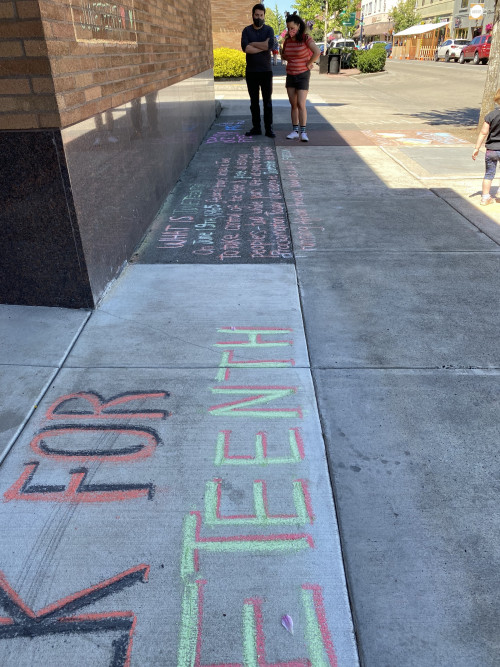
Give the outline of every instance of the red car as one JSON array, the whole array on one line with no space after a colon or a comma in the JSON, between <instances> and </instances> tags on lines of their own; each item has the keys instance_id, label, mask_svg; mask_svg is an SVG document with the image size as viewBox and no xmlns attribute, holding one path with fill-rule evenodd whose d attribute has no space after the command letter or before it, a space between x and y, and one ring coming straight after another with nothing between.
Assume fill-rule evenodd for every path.
<instances>
[{"instance_id":1,"label":"red car","mask_svg":"<svg viewBox=\"0 0 500 667\"><path fill-rule=\"evenodd\" d=\"M491 34L485 34L474 38L469 44L463 47L459 59L459 61L462 65L465 61L472 60L474 64L485 63L487 62L490 54L491 42Z\"/></svg>"}]
</instances>

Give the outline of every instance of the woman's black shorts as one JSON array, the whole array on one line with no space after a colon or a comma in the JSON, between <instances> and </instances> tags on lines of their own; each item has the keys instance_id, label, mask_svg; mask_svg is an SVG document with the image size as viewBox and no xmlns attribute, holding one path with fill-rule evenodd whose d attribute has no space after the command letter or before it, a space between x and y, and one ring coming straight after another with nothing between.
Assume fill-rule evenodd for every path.
<instances>
[{"instance_id":1,"label":"woman's black shorts","mask_svg":"<svg viewBox=\"0 0 500 667\"><path fill-rule=\"evenodd\" d=\"M309 84L311 73L310 69L306 71L296 75L287 74L286 79L286 88L293 88L297 90L309 90Z\"/></svg>"}]
</instances>

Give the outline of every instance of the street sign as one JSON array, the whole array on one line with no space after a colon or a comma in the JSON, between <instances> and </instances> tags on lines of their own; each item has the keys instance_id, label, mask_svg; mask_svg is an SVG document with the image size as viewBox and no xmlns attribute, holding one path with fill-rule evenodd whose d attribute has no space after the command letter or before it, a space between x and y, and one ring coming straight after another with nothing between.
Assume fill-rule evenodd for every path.
<instances>
[{"instance_id":1,"label":"street sign","mask_svg":"<svg viewBox=\"0 0 500 667\"><path fill-rule=\"evenodd\" d=\"M470 5L469 12L469 19L476 20L480 19L483 16L484 12L484 4L482 3L474 3Z\"/></svg>"},{"instance_id":2,"label":"street sign","mask_svg":"<svg viewBox=\"0 0 500 667\"><path fill-rule=\"evenodd\" d=\"M356 12L353 12L346 15L345 20L342 21L342 25L348 27L352 27L355 25L356 21Z\"/></svg>"}]
</instances>

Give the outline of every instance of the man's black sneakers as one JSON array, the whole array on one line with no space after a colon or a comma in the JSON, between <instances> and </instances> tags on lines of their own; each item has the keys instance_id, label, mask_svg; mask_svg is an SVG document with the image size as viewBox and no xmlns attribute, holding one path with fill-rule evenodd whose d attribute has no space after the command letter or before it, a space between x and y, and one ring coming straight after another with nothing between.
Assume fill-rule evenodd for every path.
<instances>
[{"instance_id":1,"label":"man's black sneakers","mask_svg":"<svg viewBox=\"0 0 500 667\"><path fill-rule=\"evenodd\" d=\"M276 136L276 135L272 128L268 128L270 129L266 129L265 134L265 136L272 138L275 138Z\"/></svg>"},{"instance_id":2,"label":"man's black sneakers","mask_svg":"<svg viewBox=\"0 0 500 667\"><path fill-rule=\"evenodd\" d=\"M252 127L250 130L245 133L245 136L251 136L258 135L262 135L262 132L260 128L258 128Z\"/></svg>"}]
</instances>

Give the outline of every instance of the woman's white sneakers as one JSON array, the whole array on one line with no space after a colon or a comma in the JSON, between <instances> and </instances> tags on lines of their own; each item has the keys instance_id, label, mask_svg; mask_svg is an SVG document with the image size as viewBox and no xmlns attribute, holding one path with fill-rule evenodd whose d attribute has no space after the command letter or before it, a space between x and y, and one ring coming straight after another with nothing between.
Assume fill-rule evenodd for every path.
<instances>
[{"instance_id":1,"label":"woman's white sneakers","mask_svg":"<svg viewBox=\"0 0 500 667\"><path fill-rule=\"evenodd\" d=\"M300 135L297 131L293 130L286 138L290 140L300 139L300 140L304 142L308 142L309 140L308 136L306 132L302 132Z\"/></svg>"}]
</instances>

